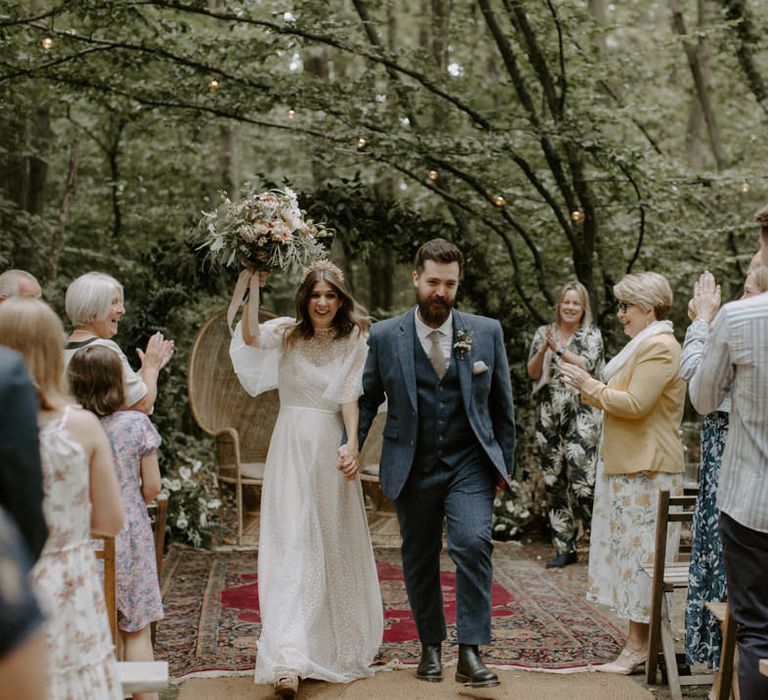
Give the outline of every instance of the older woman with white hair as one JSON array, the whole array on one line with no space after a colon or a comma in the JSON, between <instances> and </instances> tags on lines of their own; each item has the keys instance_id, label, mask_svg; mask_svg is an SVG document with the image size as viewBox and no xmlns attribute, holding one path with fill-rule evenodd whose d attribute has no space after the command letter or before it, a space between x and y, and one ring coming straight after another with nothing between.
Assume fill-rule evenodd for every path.
<instances>
[{"instance_id":1,"label":"older woman with white hair","mask_svg":"<svg viewBox=\"0 0 768 700\"><path fill-rule=\"evenodd\" d=\"M674 298L667 279L654 271L627 275L612 289L619 303L618 318L630 340L603 370L607 384L593 378L577 364L564 363L561 370L563 381L580 390L583 401L604 410L604 433L597 470L590 550L587 599L614 608L618 617L629 620L629 633L626 647L615 661L595 667L598 671L628 675L647 660L651 598L651 580L642 574L642 566L653 557L657 503L659 490L669 490L673 496L682 494L684 460L679 428L682 420L686 387L679 375L681 348L674 336L672 324L667 318ZM680 528L670 533L668 556L676 554Z\"/></svg>"},{"instance_id":2,"label":"older woman with white hair","mask_svg":"<svg viewBox=\"0 0 768 700\"><path fill-rule=\"evenodd\" d=\"M124 408L151 413L157 393L157 381L159 372L173 356L174 346L173 340L165 340L162 333L158 332L151 336L144 351L136 349L142 363L138 372L133 370L121 348L111 339L117 334L119 321L125 313L122 285L110 275L99 272L89 272L75 279L67 289L65 299L65 310L74 328L65 347L65 363L68 364L73 354L83 347L93 344L103 345L118 354L122 362L126 404Z\"/></svg>"}]
</instances>

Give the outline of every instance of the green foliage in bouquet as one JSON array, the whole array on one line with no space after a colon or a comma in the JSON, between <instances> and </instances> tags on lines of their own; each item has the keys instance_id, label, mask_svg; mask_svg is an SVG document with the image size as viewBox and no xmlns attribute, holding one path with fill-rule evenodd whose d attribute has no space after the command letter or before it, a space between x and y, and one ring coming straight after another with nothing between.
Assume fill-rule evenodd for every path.
<instances>
[{"instance_id":1,"label":"green foliage in bouquet","mask_svg":"<svg viewBox=\"0 0 768 700\"><path fill-rule=\"evenodd\" d=\"M223 266L239 269L250 266L265 270L287 270L309 265L315 260L326 257L326 251L319 239L334 235L330 229L305 217L305 213L300 209L296 195L289 187L257 193L251 190L242 200L232 202L224 191L219 192L223 202L213 212L203 212L203 217L191 233L198 249L206 250L208 259Z\"/></svg>"}]
</instances>

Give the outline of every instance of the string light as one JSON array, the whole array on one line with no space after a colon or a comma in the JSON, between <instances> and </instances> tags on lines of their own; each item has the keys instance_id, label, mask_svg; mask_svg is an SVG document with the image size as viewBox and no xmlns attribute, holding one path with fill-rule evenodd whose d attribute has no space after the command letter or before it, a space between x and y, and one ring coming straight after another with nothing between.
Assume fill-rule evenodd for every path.
<instances>
[{"instance_id":1,"label":"string light","mask_svg":"<svg viewBox=\"0 0 768 700\"><path fill-rule=\"evenodd\" d=\"M500 195L495 195L490 199L493 205L500 209L506 207L507 203L506 199Z\"/></svg>"},{"instance_id":2,"label":"string light","mask_svg":"<svg viewBox=\"0 0 768 700\"><path fill-rule=\"evenodd\" d=\"M219 91L220 87L221 87L219 82L217 79L214 79L210 80L207 87L209 92L215 92Z\"/></svg>"},{"instance_id":3,"label":"string light","mask_svg":"<svg viewBox=\"0 0 768 700\"><path fill-rule=\"evenodd\" d=\"M750 185L748 180L746 179L742 182L741 187L741 189L743 193L747 193L750 189Z\"/></svg>"},{"instance_id":4,"label":"string light","mask_svg":"<svg viewBox=\"0 0 768 700\"><path fill-rule=\"evenodd\" d=\"M437 180L439 176L439 173L435 170L430 170L427 175L428 179L433 182Z\"/></svg>"},{"instance_id":5,"label":"string light","mask_svg":"<svg viewBox=\"0 0 768 700\"><path fill-rule=\"evenodd\" d=\"M365 147L366 143L367 143L365 138L361 137L359 137L356 144L358 149L361 149Z\"/></svg>"},{"instance_id":6,"label":"string light","mask_svg":"<svg viewBox=\"0 0 768 700\"><path fill-rule=\"evenodd\" d=\"M290 121L295 119L296 113L294 109L289 109L287 113L287 117Z\"/></svg>"},{"instance_id":7,"label":"string light","mask_svg":"<svg viewBox=\"0 0 768 700\"><path fill-rule=\"evenodd\" d=\"M581 210L577 210L572 212L571 217L574 222L578 224L582 223L585 219L585 215Z\"/></svg>"},{"instance_id":8,"label":"string light","mask_svg":"<svg viewBox=\"0 0 768 700\"><path fill-rule=\"evenodd\" d=\"M50 50L53 46L54 43L52 38L47 36L41 40L42 47L46 50Z\"/></svg>"}]
</instances>

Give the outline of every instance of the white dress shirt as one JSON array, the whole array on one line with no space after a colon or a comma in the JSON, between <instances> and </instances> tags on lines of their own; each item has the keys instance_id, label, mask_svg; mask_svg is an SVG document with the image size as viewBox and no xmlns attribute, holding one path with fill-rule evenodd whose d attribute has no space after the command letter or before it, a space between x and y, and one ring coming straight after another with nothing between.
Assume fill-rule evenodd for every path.
<instances>
[{"instance_id":1,"label":"white dress shirt","mask_svg":"<svg viewBox=\"0 0 768 700\"><path fill-rule=\"evenodd\" d=\"M722 462L717 501L718 508L745 527L762 532L768 532L768 292L754 297L725 304L715 319L708 337L701 364L690 381L689 390L691 400L698 413L706 414L716 410L730 389L731 405L729 430Z\"/></svg>"},{"instance_id":2,"label":"white dress shirt","mask_svg":"<svg viewBox=\"0 0 768 700\"><path fill-rule=\"evenodd\" d=\"M437 329L428 326L420 317L418 307L414 316L417 335L426 354L429 356L432 344L432 340L427 336L431 333L436 330L440 333L440 348L449 364L453 345L453 314L449 313L447 320Z\"/></svg>"}]
</instances>

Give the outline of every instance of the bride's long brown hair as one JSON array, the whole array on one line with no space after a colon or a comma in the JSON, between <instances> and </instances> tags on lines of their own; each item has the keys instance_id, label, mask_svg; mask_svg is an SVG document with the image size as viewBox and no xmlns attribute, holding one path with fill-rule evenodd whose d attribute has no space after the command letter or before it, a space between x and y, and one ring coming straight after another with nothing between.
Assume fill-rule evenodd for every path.
<instances>
[{"instance_id":1,"label":"bride's long brown hair","mask_svg":"<svg viewBox=\"0 0 768 700\"><path fill-rule=\"evenodd\" d=\"M345 282L337 278L330 270L322 269L309 272L300 285L295 296L295 302L296 324L286 332L285 342L288 347L292 347L299 338L308 339L314 337L314 329L310 320L308 310L310 298L316 283L323 281L333 288L340 300L340 306L332 322L332 327L335 331L334 338L339 339L348 337L357 328L359 333L363 334L367 332L370 326L370 319L366 309L355 300Z\"/></svg>"}]
</instances>

